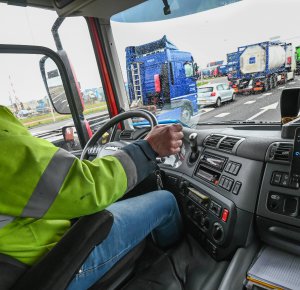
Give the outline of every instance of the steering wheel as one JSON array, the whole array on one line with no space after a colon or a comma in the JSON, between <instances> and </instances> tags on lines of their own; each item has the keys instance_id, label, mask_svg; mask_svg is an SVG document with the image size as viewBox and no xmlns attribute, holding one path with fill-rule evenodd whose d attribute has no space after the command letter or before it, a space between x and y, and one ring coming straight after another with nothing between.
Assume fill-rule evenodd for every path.
<instances>
[{"instance_id":1,"label":"steering wheel","mask_svg":"<svg viewBox=\"0 0 300 290\"><path fill-rule=\"evenodd\" d=\"M93 146L99 141L103 134L111 128L115 126L120 122L130 118L137 117L141 117L149 121L151 129L158 124L157 120L154 114L148 111L143 109L128 111L119 114L111 119L97 130L97 131L86 144L81 155L80 160L86 159L87 157L88 149ZM112 153L128 144L128 142L120 140L120 141L109 142L103 145L99 145L99 149L97 157L102 157L107 155L111 155Z\"/></svg>"}]
</instances>

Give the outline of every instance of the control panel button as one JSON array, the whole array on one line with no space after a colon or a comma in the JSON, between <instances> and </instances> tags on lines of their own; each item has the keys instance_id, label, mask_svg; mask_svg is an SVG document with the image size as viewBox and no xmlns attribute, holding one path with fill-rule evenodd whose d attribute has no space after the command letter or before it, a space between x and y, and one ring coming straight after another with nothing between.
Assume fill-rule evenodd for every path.
<instances>
[{"instance_id":1,"label":"control panel button","mask_svg":"<svg viewBox=\"0 0 300 290\"><path fill-rule=\"evenodd\" d=\"M225 168L226 173L227 172L231 172L229 171L232 164L232 162L228 162Z\"/></svg>"},{"instance_id":2,"label":"control panel button","mask_svg":"<svg viewBox=\"0 0 300 290\"><path fill-rule=\"evenodd\" d=\"M219 182L219 186L222 187L223 187L225 180L225 176L222 176Z\"/></svg>"},{"instance_id":3,"label":"control panel button","mask_svg":"<svg viewBox=\"0 0 300 290\"><path fill-rule=\"evenodd\" d=\"M227 222L229 215L229 210L227 209L223 209L222 216L222 218L221 218L223 222Z\"/></svg>"},{"instance_id":4,"label":"control panel button","mask_svg":"<svg viewBox=\"0 0 300 290\"><path fill-rule=\"evenodd\" d=\"M232 187L234 183L234 180L228 177L224 176L222 176L220 182L219 181L219 186L227 190L227 191L231 191Z\"/></svg>"},{"instance_id":5,"label":"control panel button","mask_svg":"<svg viewBox=\"0 0 300 290\"><path fill-rule=\"evenodd\" d=\"M210 205L209 210L218 217L220 217L222 207L220 205L213 201L211 201Z\"/></svg>"},{"instance_id":6,"label":"control panel button","mask_svg":"<svg viewBox=\"0 0 300 290\"><path fill-rule=\"evenodd\" d=\"M289 174L285 173L283 173L281 178L280 185L284 186L288 186L289 184Z\"/></svg>"},{"instance_id":7,"label":"control panel button","mask_svg":"<svg viewBox=\"0 0 300 290\"><path fill-rule=\"evenodd\" d=\"M241 164L230 161L229 161L226 166L225 169L225 171L234 175L237 175L240 169L241 165Z\"/></svg>"},{"instance_id":8,"label":"control panel button","mask_svg":"<svg viewBox=\"0 0 300 290\"><path fill-rule=\"evenodd\" d=\"M227 189L229 183L229 179L227 178L226 177L223 185L223 188Z\"/></svg>"},{"instance_id":9,"label":"control panel button","mask_svg":"<svg viewBox=\"0 0 300 290\"><path fill-rule=\"evenodd\" d=\"M232 192L233 194L238 195L240 189L242 184L241 182L237 181L234 186Z\"/></svg>"},{"instance_id":10,"label":"control panel button","mask_svg":"<svg viewBox=\"0 0 300 290\"><path fill-rule=\"evenodd\" d=\"M271 184L275 185L279 185L282 177L282 173L278 172L274 172L272 177Z\"/></svg>"},{"instance_id":11,"label":"control panel button","mask_svg":"<svg viewBox=\"0 0 300 290\"><path fill-rule=\"evenodd\" d=\"M240 169L241 165L240 164L236 164L234 170L233 169L232 174L237 175Z\"/></svg>"},{"instance_id":12,"label":"control panel button","mask_svg":"<svg viewBox=\"0 0 300 290\"><path fill-rule=\"evenodd\" d=\"M228 184L226 188L228 191L231 191L232 186L234 181L230 179L228 179Z\"/></svg>"}]
</instances>

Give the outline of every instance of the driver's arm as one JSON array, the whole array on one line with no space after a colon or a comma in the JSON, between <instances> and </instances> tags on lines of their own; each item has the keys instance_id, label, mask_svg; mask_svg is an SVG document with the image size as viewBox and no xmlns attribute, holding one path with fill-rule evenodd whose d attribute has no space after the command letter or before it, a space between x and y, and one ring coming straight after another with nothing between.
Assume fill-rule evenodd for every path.
<instances>
[{"instance_id":1,"label":"driver's arm","mask_svg":"<svg viewBox=\"0 0 300 290\"><path fill-rule=\"evenodd\" d=\"M3 221L5 215L15 217L27 217L51 219L69 219L93 213L103 209L121 197L155 169L155 152L162 156L178 152L183 135L181 126L157 126L149 133L145 140L137 141L125 147L114 155L101 158L97 158L93 161L81 161L68 152L57 147L45 140L33 137L21 123L5 108L0 106L0 174L1 178L0 187L0 213Z\"/></svg>"},{"instance_id":2,"label":"driver's arm","mask_svg":"<svg viewBox=\"0 0 300 290\"><path fill-rule=\"evenodd\" d=\"M125 147L114 155L95 159L91 162L87 160L81 161L66 151L56 147L46 141L28 135L26 136L12 136L3 141L0 147L7 145L7 152L3 151L1 159L5 156L13 156L12 162L0 162L7 165L0 168L1 183L0 189L3 194L0 195L0 211L3 215L52 219L69 219L93 213L103 209L121 197L155 169L155 154L148 142L143 139Z\"/></svg>"}]
</instances>

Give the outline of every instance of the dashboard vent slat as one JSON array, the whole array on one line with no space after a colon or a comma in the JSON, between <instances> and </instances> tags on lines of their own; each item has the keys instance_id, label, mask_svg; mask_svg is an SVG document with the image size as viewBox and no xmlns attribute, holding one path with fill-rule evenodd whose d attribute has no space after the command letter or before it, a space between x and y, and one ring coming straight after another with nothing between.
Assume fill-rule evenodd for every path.
<instances>
[{"instance_id":1,"label":"dashboard vent slat","mask_svg":"<svg viewBox=\"0 0 300 290\"><path fill-rule=\"evenodd\" d=\"M222 150L230 152L232 152L233 149L237 142L238 142L242 139L238 138L231 137L228 137L224 138L221 142L219 146L219 149Z\"/></svg>"},{"instance_id":2,"label":"dashboard vent slat","mask_svg":"<svg viewBox=\"0 0 300 290\"><path fill-rule=\"evenodd\" d=\"M269 159L275 161L284 161L288 162L293 149L293 144L291 143L285 143L277 142L272 144L269 153Z\"/></svg>"},{"instance_id":3,"label":"dashboard vent slat","mask_svg":"<svg viewBox=\"0 0 300 290\"><path fill-rule=\"evenodd\" d=\"M224 136L220 135L211 135L207 137L204 143L205 146L215 148L217 147L217 145L219 142Z\"/></svg>"}]
</instances>

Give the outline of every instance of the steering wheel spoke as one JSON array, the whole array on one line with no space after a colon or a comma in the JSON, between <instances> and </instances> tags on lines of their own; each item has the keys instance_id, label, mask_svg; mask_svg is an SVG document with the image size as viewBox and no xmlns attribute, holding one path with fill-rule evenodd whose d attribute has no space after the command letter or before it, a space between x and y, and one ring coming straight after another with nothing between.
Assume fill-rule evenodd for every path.
<instances>
[{"instance_id":1,"label":"steering wheel spoke","mask_svg":"<svg viewBox=\"0 0 300 290\"><path fill-rule=\"evenodd\" d=\"M86 159L90 156L94 156L95 152L97 152L96 157L101 157L107 155L111 155L113 152L118 150L124 146L125 146L129 143L125 141L113 141L115 137L118 128L118 124L123 121L130 118L139 117L144 118L149 122L151 129L157 125L157 120L155 116L150 112L146 110L141 109L139 110L134 110L121 113L111 119L97 130L95 133L87 143L81 155L81 160ZM112 130L109 138L109 142L103 145L98 142L106 131L107 133L112 127Z\"/></svg>"}]
</instances>

